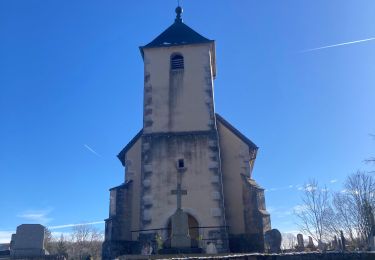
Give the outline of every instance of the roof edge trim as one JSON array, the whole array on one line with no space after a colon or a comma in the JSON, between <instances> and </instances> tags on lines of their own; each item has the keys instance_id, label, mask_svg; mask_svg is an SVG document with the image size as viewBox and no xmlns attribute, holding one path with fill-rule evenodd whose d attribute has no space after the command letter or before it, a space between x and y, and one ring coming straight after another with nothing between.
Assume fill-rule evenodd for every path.
<instances>
[{"instance_id":1,"label":"roof edge trim","mask_svg":"<svg viewBox=\"0 0 375 260\"><path fill-rule=\"evenodd\" d=\"M119 153L117 156L118 158L121 162L124 167L125 165L125 155L128 151L136 142L142 135L143 133L143 127L131 140Z\"/></svg>"},{"instance_id":2,"label":"roof edge trim","mask_svg":"<svg viewBox=\"0 0 375 260\"><path fill-rule=\"evenodd\" d=\"M248 138L244 135L237 129L227 121L221 116L219 114L215 113L216 119L220 122L225 126L231 130L236 136L246 143L249 147L250 148L257 150L260 148L256 145Z\"/></svg>"}]
</instances>

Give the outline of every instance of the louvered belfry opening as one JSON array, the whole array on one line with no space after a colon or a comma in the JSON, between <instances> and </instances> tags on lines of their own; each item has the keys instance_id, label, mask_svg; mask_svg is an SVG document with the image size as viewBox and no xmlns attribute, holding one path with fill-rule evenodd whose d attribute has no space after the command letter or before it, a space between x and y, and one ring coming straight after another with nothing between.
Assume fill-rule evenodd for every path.
<instances>
[{"instance_id":1,"label":"louvered belfry opening","mask_svg":"<svg viewBox=\"0 0 375 260\"><path fill-rule=\"evenodd\" d=\"M183 56L179 54L176 54L171 56L171 70L179 70L184 69L184 58Z\"/></svg>"}]
</instances>

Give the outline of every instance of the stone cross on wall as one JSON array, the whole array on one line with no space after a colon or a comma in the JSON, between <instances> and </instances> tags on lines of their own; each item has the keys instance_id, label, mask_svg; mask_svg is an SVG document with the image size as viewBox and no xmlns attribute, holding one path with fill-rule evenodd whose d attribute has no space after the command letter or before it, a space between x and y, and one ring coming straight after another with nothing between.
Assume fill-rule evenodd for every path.
<instances>
[{"instance_id":1,"label":"stone cross on wall","mask_svg":"<svg viewBox=\"0 0 375 260\"><path fill-rule=\"evenodd\" d=\"M181 208L181 204L182 196L187 194L187 190L182 190L181 186L182 178L182 172L178 171L177 174L177 189L171 191L171 195L176 195L177 199L177 207L176 212L172 215L171 220L172 231L171 242L171 248L191 248L191 240L189 236L188 216Z\"/></svg>"},{"instance_id":2,"label":"stone cross on wall","mask_svg":"<svg viewBox=\"0 0 375 260\"><path fill-rule=\"evenodd\" d=\"M176 195L177 197L177 210L180 209L181 209L181 205L182 195L187 195L187 190L182 190L181 185L181 174L179 171L177 178L177 188L176 190L172 190L171 193L172 195Z\"/></svg>"}]
</instances>

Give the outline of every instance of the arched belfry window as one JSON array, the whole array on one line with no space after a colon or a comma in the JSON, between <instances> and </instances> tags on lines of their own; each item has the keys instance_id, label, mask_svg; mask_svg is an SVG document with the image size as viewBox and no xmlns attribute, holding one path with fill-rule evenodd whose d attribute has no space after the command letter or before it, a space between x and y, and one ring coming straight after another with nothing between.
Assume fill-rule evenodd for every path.
<instances>
[{"instance_id":1,"label":"arched belfry window","mask_svg":"<svg viewBox=\"0 0 375 260\"><path fill-rule=\"evenodd\" d=\"M180 54L175 54L171 56L171 61L170 59L171 65L171 70L180 70L184 69L184 57Z\"/></svg>"}]
</instances>

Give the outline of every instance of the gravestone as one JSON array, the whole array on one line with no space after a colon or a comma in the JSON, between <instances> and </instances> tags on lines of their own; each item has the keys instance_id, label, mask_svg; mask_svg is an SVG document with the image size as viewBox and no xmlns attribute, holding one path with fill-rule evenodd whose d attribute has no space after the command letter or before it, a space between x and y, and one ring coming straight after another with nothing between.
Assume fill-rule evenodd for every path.
<instances>
[{"instance_id":1,"label":"gravestone","mask_svg":"<svg viewBox=\"0 0 375 260\"><path fill-rule=\"evenodd\" d=\"M318 250L321 252L325 253L327 250L327 244L322 241L319 239L318 242Z\"/></svg>"},{"instance_id":2,"label":"gravestone","mask_svg":"<svg viewBox=\"0 0 375 260\"><path fill-rule=\"evenodd\" d=\"M332 249L334 250L338 250L339 248L338 240L337 239L336 235L335 235L333 240L332 243Z\"/></svg>"},{"instance_id":3,"label":"gravestone","mask_svg":"<svg viewBox=\"0 0 375 260\"><path fill-rule=\"evenodd\" d=\"M16 234L14 238L14 243L11 249L11 257L33 257L44 256L46 253L44 247L45 227L39 224L23 224L17 227Z\"/></svg>"},{"instance_id":4,"label":"gravestone","mask_svg":"<svg viewBox=\"0 0 375 260\"><path fill-rule=\"evenodd\" d=\"M141 251L141 255L151 255L153 251L153 249L151 245L149 244L151 243L148 243L144 244Z\"/></svg>"},{"instance_id":5,"label":"gravestone","mask_svg":"<svg viewBox=\"0 0 375 260\"><path fill-rule=\"evenodd\" d=\"M304 251L304 244L303 235L301 234L297 234L297 244L298 242L297 246L297 250L301 252Z\"/></svg>"},{"instance_id":6,"label":"gravestone","mask_svg":"<svg viewBox=\"0 0 375 260\"><path fill-rule=\"evenodd\" d=\"M280 253L281 251L280 246L281 248L281 243L282 239L281 234L278 229L271 229L266 232L264 237L265 239L266 246L268 249L269 253Z\"/></svg>"},{"instance_id":7,"label":"gravestone","mask_svg":"<svg viewBox=\"0 0 375 260\"><path fill-rule=\"evenodd\" d=\"M307 237L309 238L309 241L307 247L308 249L309 247L310 251L314 251L315 250L315 246L313 242L313 240L311 236Z\"/></svg>"},{"instance_id":8,"label":"gravestone","mask_svg":"<svg viewBox=\"0 0 375 260\"><path fill-rule=\"evenodd\" d=\"M15 240L16 234L12 234L11 237L10 245L10 249L11 251L14 247Z\"/></svg>"},{"instance_id":9,"label":"gravestone","mask_svg":"<svg viewBox=\"0 0 375 260\"><path fill-rule=\"evenodd\" d=\"M207 242L206 250L206 254L217 254L217 249L214 243L210 242Z\"/></svg>"},{"instance_id":10,"label":"gravestone","mask_svg":"<svg viewBox=\"0 0 375 260\"><path fill-rule=\"evenodd\" d=\"M341 250L344 251L346 250L346 244L345 246L346 242L342 229L340 232L341 240Z\"/></svg>"},{"instance_id":11,"label":"gravestone","mask_svg":"<svg viewBox=\"0 0 375 260\"><path fill-rule=\"evenodd\" d=\"M369 242L370 244L370 249L371 251L375 251L375 235L373 232L371 235L370 233L370 238ZM375 233L375 230L373 227L374 231Z\"/></svg>"}]
</instances>

